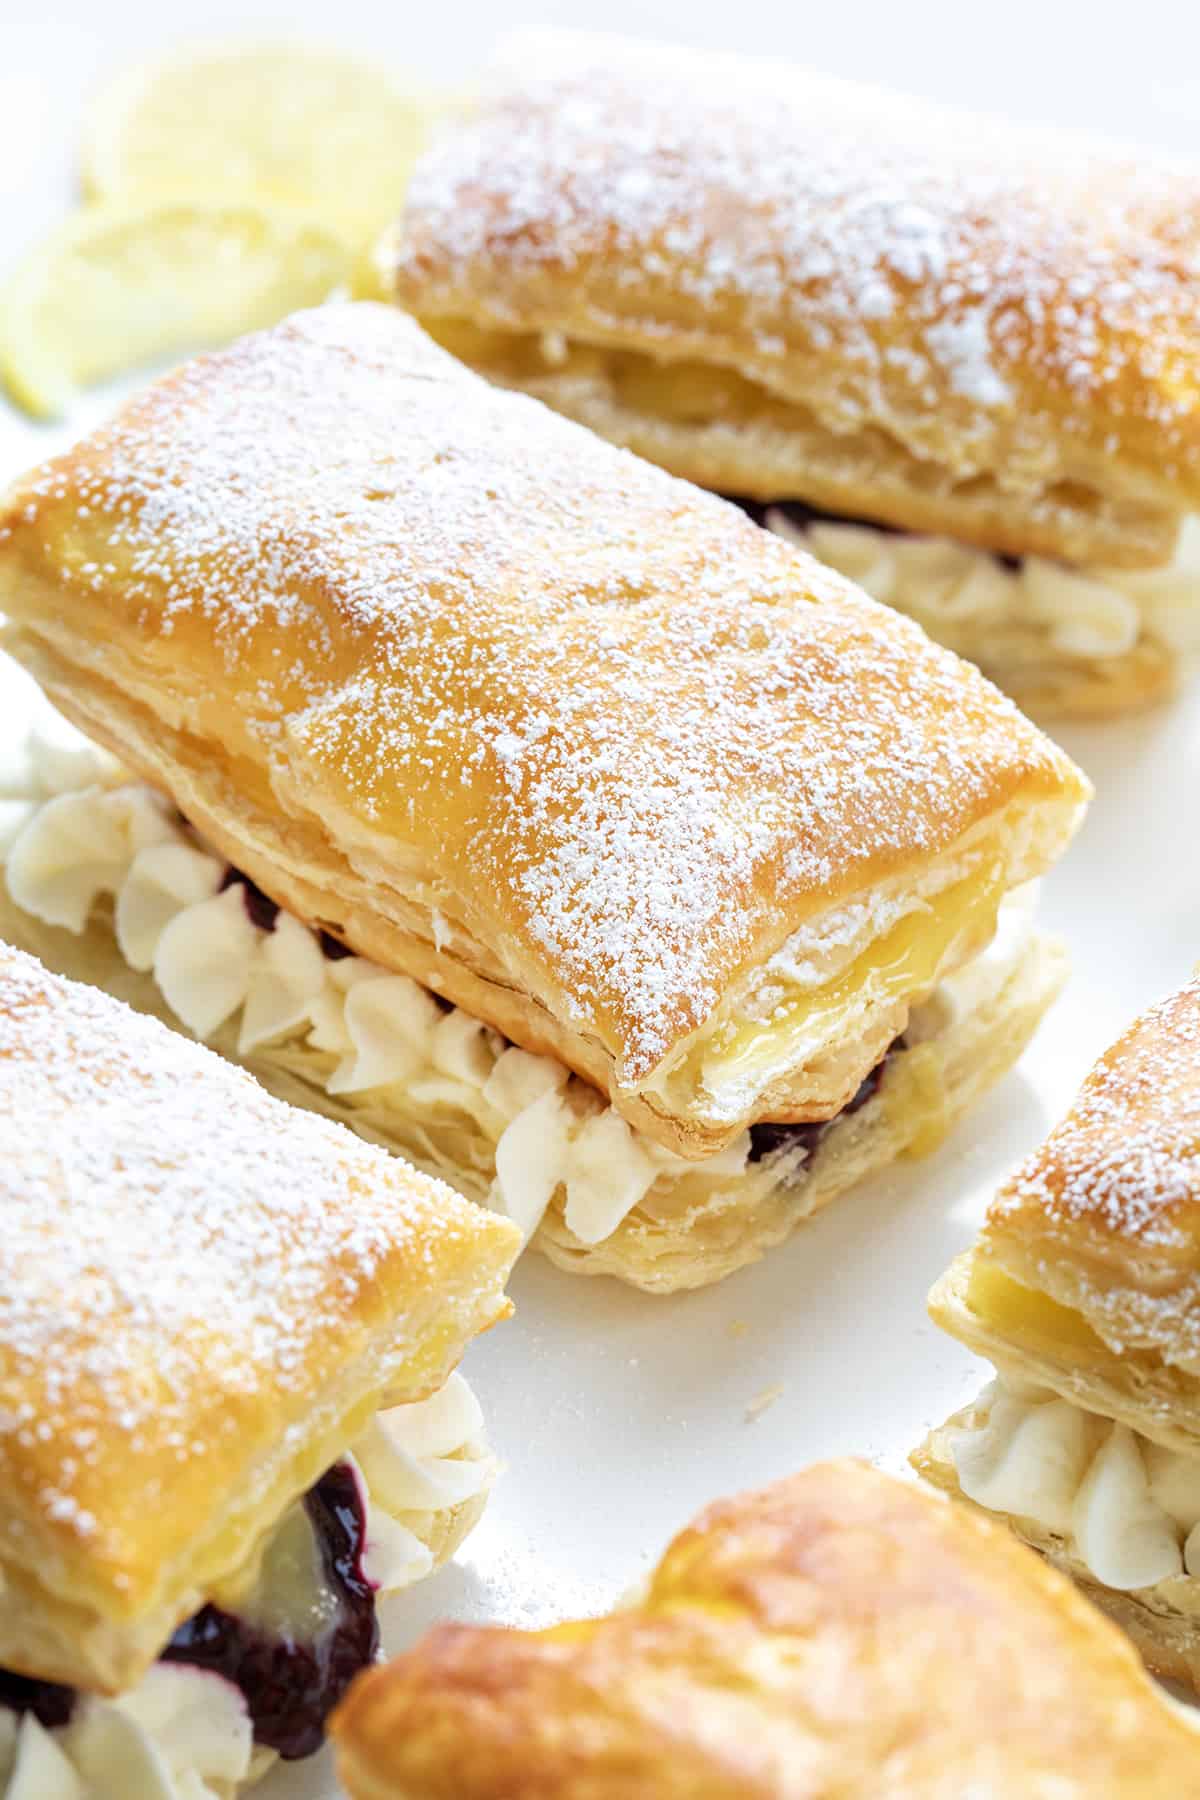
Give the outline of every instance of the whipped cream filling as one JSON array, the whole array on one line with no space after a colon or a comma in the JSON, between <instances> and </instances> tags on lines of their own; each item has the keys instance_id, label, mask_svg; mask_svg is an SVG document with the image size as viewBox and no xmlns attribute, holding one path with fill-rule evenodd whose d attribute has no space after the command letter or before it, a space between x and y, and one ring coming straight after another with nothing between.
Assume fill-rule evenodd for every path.
<instances>
[{"instance_id":1,"label":"whipped cream filling","mask_svg":"<svg viewBox=\"0 0 1200 1800\"><path fill-rule=\"evenodd\" d=\"M219 1676L182 1662L157 1662L131 1691L113 1698L79 1694L69 1723L48 1730L30 1711L20 1715L0 1705L0 1793L4 1800L184 1800L227 1800L269 1766L274 1754L254 1745L249 1715L241 1691ZM453 1374L442 1389L426 1401L397 1406L378 1413L347 1459L357 1471L366 1511L365 1574L381 1592L407 1586L431 1572L434 1557L421 1535L432 1516L476 1497L490 1484L495 1466L480 1448L483 1422L477 1398L461 1375ZM288 1616L288 1596L258 1595L259 1612L270 1618Z\"/></svg>"},{"instance_id":2,"label":"whipped cream filling","mask_svg":"<svg viewBox=\"0 0 1200 1800\"><path fill-rule=\"evenodd\" d=\"M1070 1554L1106 1587L1133 1592L1183 1575L1200 1577L1200 1459L1153 1442L1128 1427L1085 1410L1047 1390L1001 1377L975 1403L983 1416L977 1425L951 1433L950 1448L962 1493L981 1507L1027 1520L1064 1541Z\"/></svg>"},{"instance_id":3,"label":"whipped cream filling","mask_svg":"<svg viewBox=\"0 0 1200 1800\"><path fill-rule=\"evenodd\" d=\"M752 1148L748 1130L700 1166L680 1158L630 1126L597 1092L554 1060L519 1049L463 1010L448 1006L414 981L352 954L328 958L316 933L282 911L269 926L253 918L241 883L226 885L230 871L155 789L114 777L109 758L92 765L82 738L71 762L59 723L50 757L37 736L31 740L25 794L0 846L11 896L18 906L46 923L81 933L100 902L109 902L117 944L129 967L151 975L172 1012L199 1038L229 1037L241 1057L270 1044L328 1092L385 1125L388 1105L425 1114L447 1108L475 1123L494 1150L492 1165L478 1173L489 1204L515 1220L528 1241L561 1190L567 1228L585 1246L601 1243L660 1185L698 1176L720 1183L746 1175ZM1032 904L1026 896L1004 902L999 940L1010 968L1028 940ZM972 962L911 1016L918 1037L932 1035L925 1009L951 1003L945 998ZM800 1149L786 1152L790 1180L806 1158ZM983 978L999 983L1007 972L992 959ZM85 785L65 786L68 772Z\"/></svg>"},{"instance_id":4,"label":"whipped cream filling","mask_svg":"<svg viewBox=\"0 0 1200 1800\"><path fill-rule=\"evenodd\" d=\"M801 546L884 602L916 618L941 640L953 643L956 632L972 638L981 630L1029 631L1043 636L1061 654L1100 659L1125 655L1146 635L1185 655L1200 654L1200 517L1185 520L1173 562L1151 570L1073 568L1036 556L1025 557L1014 568L994 555L945 537L889 532L863 524L818 519L800 526L778 507L766 511L767 527Z\"/></svg>"},{"instance_id":5,"label":"whipped cream filling","mask_svg":"<svg viewBox=\"0 0 1200 1800\"><path fill-rule=\"evenodd\" d=\"M417 1104L456 1104L480 1119L497 1144L490 1200L531 1236L558 1186L565 1187L567 1224L584 1243L600 1242L635 1207L661 1173L689 1166L639 1133L557 1062L517 1048L458 1008L448 1009L417 983L354 955L328 959L315 932L282 911L268 930L251 919L240 883L224 887L229 865L208 850L161 795L141 783L110 784L108 765L92 766L82 749L73 769L86 785L67 789L54 779L64 759L57 747L48 770L37 738L31 742L31 793L9 819L8 844L0 843L10 892L17 905L47 923L80 933L101 900L111 900L116 941L130 968L151 974L172 1012L203 1040L233 1021L239 1056L295 1037L325 1056L324 1086L332 1096L357 1095L402 1085ZM749 1133L713 1164L713 1174L740 1172L749 1154Z\"/></svg>"}]
</instances>

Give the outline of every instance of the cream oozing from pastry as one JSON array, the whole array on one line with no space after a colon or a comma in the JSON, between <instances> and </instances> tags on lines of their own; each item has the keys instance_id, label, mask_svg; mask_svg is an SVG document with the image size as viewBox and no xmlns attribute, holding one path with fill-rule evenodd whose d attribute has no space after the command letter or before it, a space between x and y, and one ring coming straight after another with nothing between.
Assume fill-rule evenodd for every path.
<instances>
[{"instance_id":1,"label":"cream oozing from pastry","mask_svg":"<svg viewBox=\"0 0 1200 1800\"><path fill-rule=\"evenodd\" d=\"M766 525L860 585L875 598L913 616L939 640L961 650L977 649L980 635L1002 633L1041 642L1056 654L1092 659L1115 658L1129 653L1145 636L1184 656L1200 655L1200 517L1185 520L1174 560L1162 567L1139 570L1070 567L1038 556L1023 557L1014 568L991 553L948 538L882 530L866 524L817 519L801 526L776 506L766 511Z\"/></svg>"},{"instance_id":2,"label":"cream oozing from pastry","mask_svg":"<svg viewBox=\"0 0 1200 1800\"><path fill-rule=\"evenodd\" d=\"M0 1795L5 1800L125 1800L227 1800L275 1759L272 1752L254 1744L250 1716L240 1690L219 1676L186 1663L157 1662L133 1690L113 1698L79 1694L68 1724L47 1729L30 1711L19 1715L0 1704ZM477 1399L464 1378L456 1373L429 1399L379 1412L345 1459L357 1472L365 1516L364 1574L381 1593L407 1586L431 1572L434 1558L425 1540L436 1515L476 1499L490 1484L495 1468L482 1443L483 1419ZM302 1506L298 1502L280 1522L263 1552L260 1577L237 1602L238 1614L262 1629L304 1635L305 1622L322 1618L323 1605ZM292 1539L304 1540L297 1555Z\"/></svg>"},{"instance_id":3,"label":"cream oozing from pastry","mask_svg":"<svg viewBox=\"0 0 1200 1800\"><path fill-rule=\"evenodd\" d=\"M1080 1408L1051 1392L1007 1378L998 1378L978 1401L979 1423L953 1432L950 1445L961 1491L982 1508L1027 1520L1065 1542L1069 1553L1098 1581L1115 1590L1133 1591L1184 1575L1200 1577L1200 1459L1153 1442L1126 1426Z\"/></svg>"},{"instance_id":4,"label":"cream oozing from pastry","mask_svg":"<svg viewBox=\"0 0 1200 1800\"><path fill-rule=\"evenodd\" d=\"M705 1181L716 1191L733 1179L759 1179L768 1187L799 1175L807 1151L784 1147L765 1165L752 1166L750 1132L700 1164L683 1160L631 1126L592 1089L555 1060L515 1047L460 1008L449 1008L415 982L351 954L329 959L313 931L281 911L270 929L254 922L240 885L222 886L229 871L160 794L126 779L102 752L93 764L57 723L50 738L33 733L22 791L0 819L0 851L14 903L41 921L80 933L100 901L110 902L117 944L128 966L151 975L174 1014L201 1039L236 1027L235 1052L246 1057L264 1045L353 1112L354 1123L383 1130L388 1103L417 1111L426 1122L448 1115L465 1116L493 1149L488 1166L464 1172L429 1157L439 1170L513 1219L530 1239L556 1194L563 1193L566 1228L585 1246L603 1242L640 1203L672 1183ZM831 928L829 921L788 942L766 969L755 1004L762 1006L784 983L801 991L837 978L881 929L874 912L851 905ZM976 956L912 1011L907 1030L912 1041L928 1038L962 980L984 981L996 992L1028 944L1032 917L1031 888L1004 900L992 955ZM930 904L919 894L882 924L903 929L909 918L927 919Z\"/></svg>"}]
</instances>

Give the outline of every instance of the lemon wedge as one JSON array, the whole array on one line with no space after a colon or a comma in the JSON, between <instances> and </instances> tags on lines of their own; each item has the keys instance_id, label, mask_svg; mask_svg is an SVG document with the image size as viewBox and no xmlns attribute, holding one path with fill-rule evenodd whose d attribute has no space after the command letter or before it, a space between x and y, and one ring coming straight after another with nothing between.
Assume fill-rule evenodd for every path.
<instances>
[{"instance_id":1,"label":"lemon wedge","mask_svg":"<svg viewBox=\"0 0 1200 1800\"><path fill-rule=\"evenodd\" d=\"M338 232L312 218L247 202L200 204L181 201L137 207L98 207L81 212L19 265L0 293L0 377L19 405L40 418L63 416L83 386L149 363L219 343L275 322L298 308L322 302L334 291L354 284L358 252Z\"/></svg>"},{"instance_id":2,"label":"lemon wedge","mask_svg":"<svg viewBox=\"0 0 1200 1800\"><path fill-rule=\"evenodd\" d=\"M363 248L397 214L411 167L427 140L435 120L452 107L448 97L405 87L385 70L341 52L303 44L200 44L119 76L96 100L86 126L81 172L87 197L108 202L192 197L209 201L252 196L262 203L306 210L328 221Z\"/></svg>"}]
</instances>

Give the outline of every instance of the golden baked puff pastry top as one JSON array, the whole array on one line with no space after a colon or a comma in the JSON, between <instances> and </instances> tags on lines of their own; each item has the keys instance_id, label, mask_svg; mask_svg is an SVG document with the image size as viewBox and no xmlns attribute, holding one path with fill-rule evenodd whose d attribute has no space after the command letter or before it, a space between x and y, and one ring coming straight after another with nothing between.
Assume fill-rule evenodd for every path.
<instances>
[{"instance_id":1,"label":"golden baked puff pastry top","mask_svg":"<svg viewBox=\"0 0 1200 1800\"><path fill-rule=\"evenodd\" d=\"M1003 893L1041 872L1065 846L1088 792L1083 776L973 670L730 508L468 372L391 308L349 304L316 311L177 371L81 446L17 483L0 515L0 603L12 622L6 643L74 722L165 789L208 840L277 901L382 965L409 973L528 1049L550 1052L608 1094L632 1122L686 1157L721 1149L753 1118L828 1118L845 1104L903 1026L909 1004L988 941Z\"/></svg>"},{"instance_id":2,"label":"golden baked puff pastry top","mask_svg":"<svg viewBox=\"0 0 1200 1800\"><path fill-rule=\"evenodd\" d=\"M109 1695L134 1686L182 1623L208 1602L236 1606L254 1583L267 1538L290 1508L361 1435L379 1406L421 1401L441 1388L471 1337L509 1312L502 1287L518 1241L515 1229L338 1127L288 1108L219 1058L103 994L49 974L29 956L0 951L0 1153L5 1171L0 1286L0 1671ZM10 1701L7 1675L0 1677L0 1726Z\"/></svg>"},{"instance_id":3,"label":"golden baked puff pastry top","mask_svg":"<svg viewBox=\"0 0 1200 1800\"><path fill-rule=\"evenodd\" d=\"M641 1600L622 1612L535 1632L448 1625L436 1629L402 1659L362 1675L332 1723L341 1776L354 1800L487 1800L519 1794L546 1800L674 1800L966 1800L967 1794L1029 1800L1182 1800L1200 1793L1199 1739L1150 1682L1119 1635L1062 1579L993 1525L856 1462L823 1464L763 1491L713 1505L668 1548Z\"/></svg>"},{"instance_id":4,"label":"golden baked puff pastry top","mask_svg":"<svg viewBox=\"0 0 1200 1800\"><path fill-rule=\"evenodd\" d=\"M1200 983L1196 980L1142 1015L1096 1064L1067 1117L1001 1188L974 1249L957 1263L932 1297L936 1316L989 1355L994 1347L1017 1372L1060 1386L1102 1411L1133 1424L1151 1422L1181 1449L1200 1451Z\"/></svg>"},{"instance_id":5,"label":"golden baked puff pastry top","mask_svg":"<svg viewBox=\"0 0 1200 1800\"><path fill-rule=\"evenodd\" d=\"M936 1285L929 1304L935 1321L995 1364L996 1379L973 1403L932 1434L913 1460L939 1486L1009 1520L1017 1533L1074 1576L1131 1633L1154 1670L1200 1686L1200 1047L1200 982L1195 981L1141 1016L1096 1064L1070 1113L1000 1191L977 1242Z\"/></svg>"},{"instance_id":6,"label":"golden baked puff pastry top","mask_svg":"<svg viewBox=\"0 0 1200 1800\"><path fill-rule=\"evenodd\" d=\"M924 102L770 62L577 34L531 33L512 40L471 119L419 163L388 261L400 300L431 326L464 324L486 334L553 334L546 360L579 347L643 353L660 367L653 390L670 407L670 374L682 374L675 405L704 414L704 371L731 374L811 413L829 433L863 446L862 464L805 497L836 510L972 539L998 551L1155 562L1183 513L1200 506L1200 292L1200 172L1152 155L946 111ZM921 470L927 471L924 518L914 515ZM769 486L738 490L764 500L778 496Z\"/></svg>"},{"instance_id":7,"label":"golden baked puff pastry top","mask_svg":"<svg viewBox=\"0 0 1200 1800\"><path fill-rule=\"evenodd\" d=\"M1200 507L1200 168L1140 150L983 118L773 62L568 33L529 33L507 45L471 116L417 165L403 217L378 254L385 287L441 341L498 382L522 388L684 477L731 495L980 665L1027 707L1097 714L1162 697L1183 658L1200 651L1200 523L1180 528Z\"/></svg>"}]
</instances>

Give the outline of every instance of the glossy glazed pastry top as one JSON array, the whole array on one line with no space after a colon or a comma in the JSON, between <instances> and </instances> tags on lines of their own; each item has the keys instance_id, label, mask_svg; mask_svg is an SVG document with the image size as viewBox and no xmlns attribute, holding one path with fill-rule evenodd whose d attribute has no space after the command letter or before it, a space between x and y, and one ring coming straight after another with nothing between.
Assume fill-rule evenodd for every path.
<instances>
[{"instance_id":1,"label":"glossy glazed pastry top","mask_svg":"<svg viewBox=\"0 0 1200 1800\"><path fill-rule=\"evenodd\" d=\"M834 511L954 534L998 548L1132 563L1168 561L1180 514L1200 508L1200 283L1200 170L1147 152L989 120L770 62L572 34L534 33L514 39L470 120L418 165L403 222L382 258L398 299L434 329L466 327L464 355L482 364L508 340L516 385L539 370L546 389L595 375L589 355L614 355L604 374L620 407L680 425L787 423L770 401L793 407L791 429L812 438L813 491L792 493ZM764 465L747 494L785 498ZM677 469L719 486L717 463L709 475L675 461ZM753 446L745 442L742 473L754 476ZM831 445L846 462L840 476L825 454Z\"/></svg>"},{"instance_id":2,"label":"glossy glazed pastry top","mask_svg":"<svg viewBox=\"0 0 1200 1800\"><path fill-rule=\"evenodd\" d=\"M251 1583L262 1537L362 1431L379 1403L418 1400L440 1387L471 1336L508 1311L501 1287L517 1246L514 1228L338 1128L286 1107L214 1055L101 993L50 975L29 957L5 950L0 958L0 1139L5 1171L4 1224L0 1245L0 1668L110 1693L133 1684L184 1616Z\"/></svg>"},{"instance_id":3,"label":"glossy glazed pastry top","mask_svg":"<svg viewBox=\"0 0 1200 1800\"><path fill-rule=\"evenodd\" d=\"M963 1800L967 1794L1061 1800L1179 1800L1200 1794L1199 1738L1150 1683L1129 1646L1064 1579L992 1524L858 1463L833 1463L707 1510L666 1552L643 1599L625 1611L536 1633L461 1626L440 1626L404 1658L362 1676L333 1722L340 1772L355 1800L478 1800L521 1792L547 1800L607 1800L637 1794L739 1800Z\"/></svg>"},{"instance_id":4,"label":"glossy glazed pastry top","mask_svg":"<svg viewBox=\"0 0 1200 1800\"><path fill-rule=\"evenodd\" d=\"M961 959L985 942L1000 893L1044 869L1070 835L1087 788L1076 770L971 668L733 510L465 371L394 310L363 305L322 309L186 367L134 402L109 428L19 483L0 518L0 588L15 650L74 720L166 788L228 858L303 919L333 926L356 950L415 975L531 1049L547 1049L612 1094L639 1124L692 1155L731 1141L755 1107L715 1109L688 1138L693 1093L657 1089L640 1111L630 1102L717 1026L762 1035L771 1008L739 1017L739 985L811 923L817 938L795 960L870 944L901 920L922 880L956 896L907 988L928 991L952 946ZM904 1023L881 1015L803 1118L836 1112ZM864 1033L853 1005L833 1036ZM856 1006L867 978L851 973L842 984Z\"/></svg>"}]
</instances>

